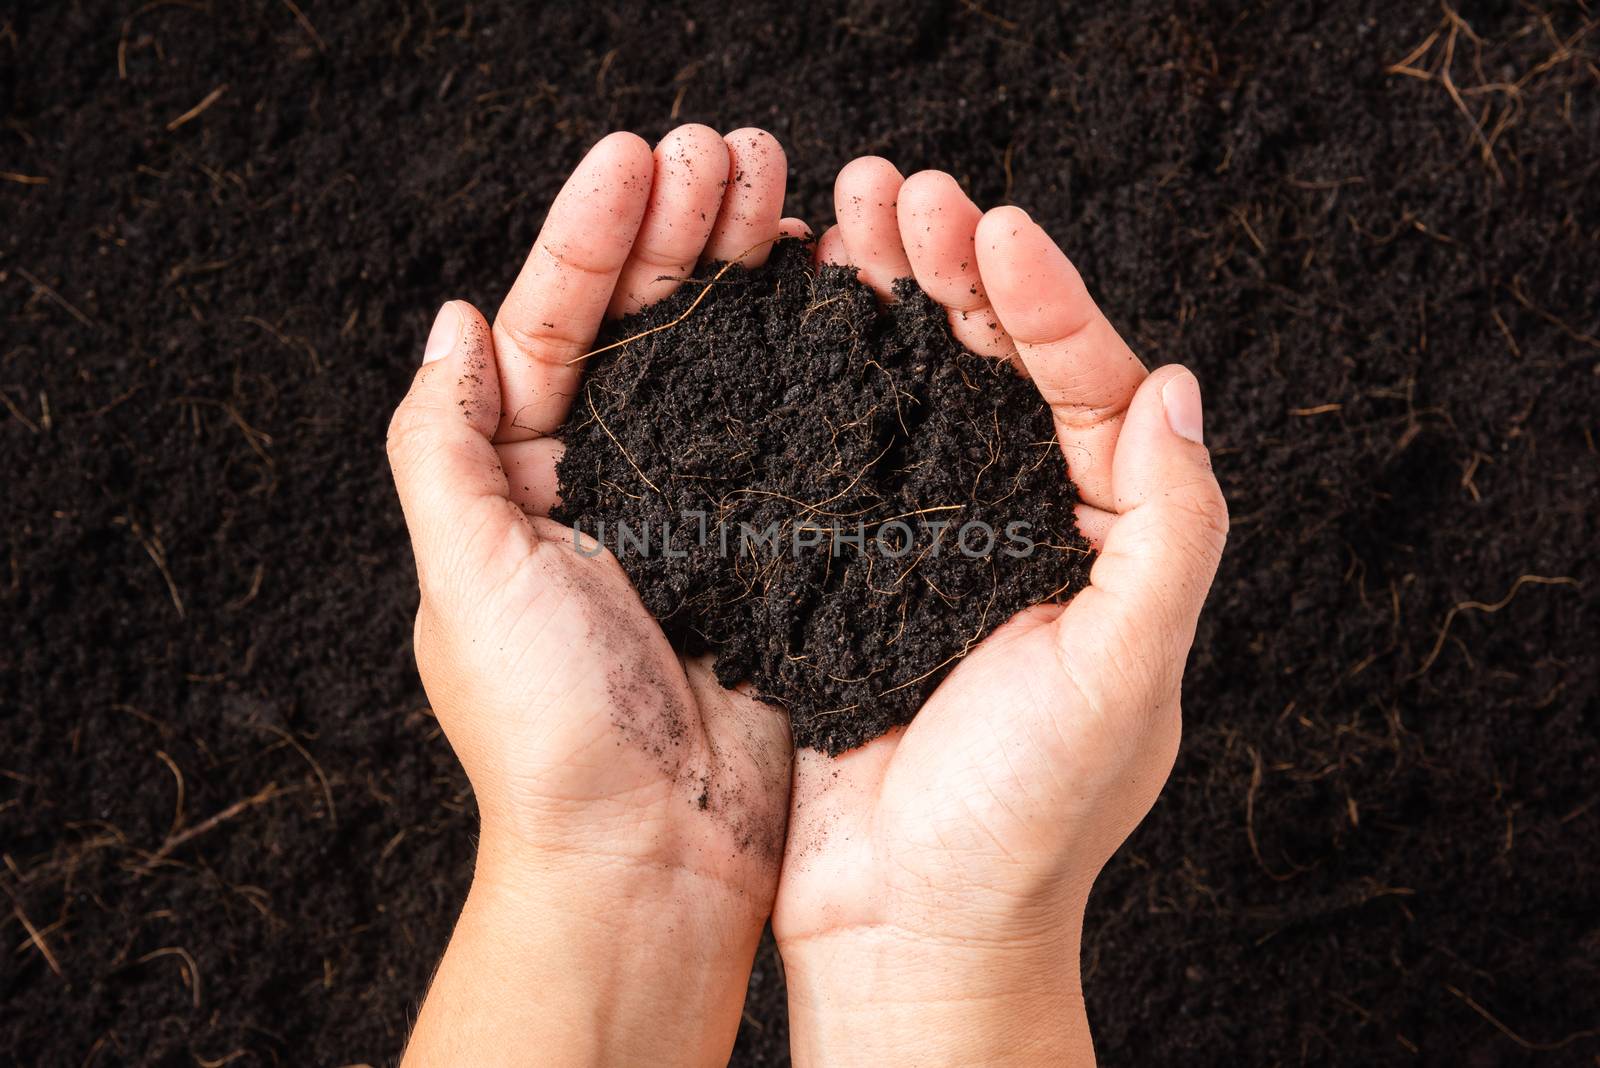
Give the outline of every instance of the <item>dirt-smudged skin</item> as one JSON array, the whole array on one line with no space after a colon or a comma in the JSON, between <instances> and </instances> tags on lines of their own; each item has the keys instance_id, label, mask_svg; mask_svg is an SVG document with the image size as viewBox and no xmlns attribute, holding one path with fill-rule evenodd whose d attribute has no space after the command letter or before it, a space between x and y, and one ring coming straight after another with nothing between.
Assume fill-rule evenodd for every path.
<instances>
[{"instance_id":1,"label":"dirt-smudged skin","mask_svg":"<svg viewBox=\"0 0 1600 1068\"><path fill-rule=\"evenodd\" d=\"M498 399L498 389L490 389L491 376L496 374L491 336L480 316L468 315L462 318L464 335L460 341L467 355L461 384L469 387L468 396L459 401L463 418L470 421L476 416L481 416L491 407L498 418L498 401L487 399L491 393Z\"/></svg>"},{"instance_id":2,"label":"dirt-smudged skin","mask_svg":"<svg viewBox=\"0 0 1600 1068\"><path fill-rule=\"evenodd\" d=\"M784 838L789 769L781 713L767 705L727 692L717 683L704 659L681 659L670 654L649 619L641 613L634 594L599 572L617 566L608 556L574 554L553 571L554 581L570 584L574 594L592 607L589 640L606 652L610 663L602 683L618 746L638 754L670 782L675 800L715 829L700 839L776 868ZM567 532L541 520L542 553L573 553ZM597 551L593 543L584 542L585 553Z\"/></svg>"},{"instance_id":3,"label":"dirt-smudged skin","mask_svg":"<svg viewBox=\"0 0 1600 1068\"><path fill-rule=\"evenodd\" d=\"M673 641L688 653L715 651L717 675L726 686L745 681L789 711L796 744L839 753L908 719L966 651L1023 607L1070 595L1085 582L1090 555L1071 515L1077 497L1056 451L1048 409L1010 365L968 353L950 337L946 315L907 281L887 309L843 267L812 270L804 244L785 240L762 269L706 269L711 285L686 284L671 298L610 326L595 348L625 342L593 356L563 437L560 520L604 537ZM1022 522L1030 549L1007 531ZM618 536L624 526L648 544ZM668 553L661 531L673 531Z\"/></svg>"},{"instance_id":4,"label":"dirt-smudged skin","mask_svg":"<svg viewBox=\"0 0 1600 1068\"><path fill-rule=\"evenodd\" d=\"M604 686L613 725L623 741L650 757L665 775L679 781L692 741L691 709L683 680L669 676L657 647L659 641L633 605L627 604L614 584L597 578L592 572L611 565L604 556L569 561L575 575L562 577L573 584L574 594L592 607L589 640L606 651L611 666L605 672ZM540 547L544 552L566 552L567 545L551 544ZM550 538L563 538L563 534L543 525L541 533Z\"/></svg>"}]
</instances>

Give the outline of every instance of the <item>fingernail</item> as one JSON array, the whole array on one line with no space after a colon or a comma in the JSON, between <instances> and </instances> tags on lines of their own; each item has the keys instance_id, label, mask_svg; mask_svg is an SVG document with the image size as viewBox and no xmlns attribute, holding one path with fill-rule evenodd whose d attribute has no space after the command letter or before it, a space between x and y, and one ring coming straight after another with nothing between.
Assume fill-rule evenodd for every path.
<instances>
[{"instance_id":1,"label":"fingernail","mask_svg":"<svg viewBox=\"0 0 1600 1068\"><path fill-rule=\"evenodd\" d=\"M443 358L453 350L459 335L461 323L461 315L453 301L444 304L436 315L427 340L423 357L424 364Z\"/></svg>"},{"instance_id":2,"label":"fingernail","mask_svg":"<svg viewBox=\"0 0 1600 1068\"><path fill-rule=\"evenodd\" d=\"M1203 413L1200 389L1196 376L1185 370L1175 376L1162 387L1162 401L1169 426L1174 433L1192 442L1199 444L1203 443Z\"/></svg>"}]
</instances>

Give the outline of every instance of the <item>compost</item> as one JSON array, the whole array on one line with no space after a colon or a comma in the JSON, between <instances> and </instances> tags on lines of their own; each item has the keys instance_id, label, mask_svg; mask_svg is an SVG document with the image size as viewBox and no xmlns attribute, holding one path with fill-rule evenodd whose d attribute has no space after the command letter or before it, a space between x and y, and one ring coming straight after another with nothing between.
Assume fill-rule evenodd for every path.
<instances>
[{"instance_id":1,"label":"compost","mask_svg":"<svg viewBox=\"0 0 1600 1068\"><path fill-rule=\"evenodd\" d=\"M612 325L600 337L562 437L560 518L616 553L646 606L685 652L716 651L716 673L725 686L751 681L759 695L788 709L796 744L838 753L909 720L946 674L989 633L1023 608L1068 597L1085 583L1091 554L1072 517L1077 498L1055 440L1048 407L1012 364L967 353L951 336L945 313L906 278L887 309L848 267L812 267L810 247L794 239L778 243L768 264L753 271L716 264L658 304Z\"/></svg>"}]
</instances>

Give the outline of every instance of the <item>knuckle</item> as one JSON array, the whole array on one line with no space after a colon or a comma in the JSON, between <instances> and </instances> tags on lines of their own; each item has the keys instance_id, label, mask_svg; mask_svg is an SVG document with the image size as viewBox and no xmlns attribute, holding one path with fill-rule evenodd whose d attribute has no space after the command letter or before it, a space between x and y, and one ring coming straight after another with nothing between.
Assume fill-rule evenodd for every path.
<instances>
[{"instance_id":1,"label":"knuckle","mask_svg":"<svg viewBox=\"0 0 1600 1068\"><path fill-rule=\"evenodd\" d=\"M605 277L620 267L620 260L606 257L591 258L593 251L578 243L542 245L546 254L560 269L583 275L598 277Z\"/></svg>"},{"instance_id":2,"label":"knuckle","mask_svg":"<svg viewBox=\"0 0 1600 1068\"><path fill-rule=\"evenodd\" d=\"M1229 534L1230 520L1227 505L1218 485L1212 477L1199 478L1175 488L1168 496L1169 505L1186 518L1185 526L1191 528L1219 551Z\"/></svg>"},{"instance_id":3,"label":"knuckle","mask_svg":"<svg viewBox=\"0 0 1600 1068\"><path fill-rule=\"evenodd\" d=\"M1219 546L1227 539L1230 529L1230 517L1226 502L1221 493L1214 482L1209 482L1207 491L1200 495L1194 506L1195 515L1205 530L1214 537Z\"/></svg>"},{"instance_id":4,"label":"knuckle","mask_svg":"<svg viewBox=\"0 0 1600 1068\"><path fill-rule=\"evenodd\" d=\"M526 322L519 318L506 318L496 322L494 329L514 351L540 363L563 365L586 351L588 341L574 337L557 327L542 326ZM575 268L576 264L551 252L563 266Z\"/></svg>"},{"instance_id":5,"label":"knuckle","mask_svg":"<svg viewBox=\"0 0 1600 1068\"><path fill-rule=\"evenodd\" d=\"M413 466L421 453L425 452L430 434L428 420L414 397L408 397L395 411L390 421L386 436L386 451L392 467L398 469Z\"/></svg>"},{"instance_id":6,"label":"knuckle","mask_svg":"<svg viewBox=\"0 0 1600 1068\"><path fill-rule=\"evenodd\" d=\"M659 235L656 241L640 241L631 252L631 266L645 271L654 276L664 273L675 275L687 275L693 268L693 262L686 262L677 254L680 250L671 244L672 238L678 235ZM646 281L656 281L655 276Z\"/></svg>"},{"instance_id":7,"label":"knuckle","mask_svg":"<svg viewBox=\"0 0 1600 1068\"><path fill-rule=\"evenodd\" d=\"M1085 434L1125 414L1128 408L1128 401L1122 400L1099 404L1067 398L1083 395L1084 388L1076 379L1056 384L1053 390L1056 399L1051 402L1052 414L1059 426L1076 435Z\"/></svg>"}]
</instances>

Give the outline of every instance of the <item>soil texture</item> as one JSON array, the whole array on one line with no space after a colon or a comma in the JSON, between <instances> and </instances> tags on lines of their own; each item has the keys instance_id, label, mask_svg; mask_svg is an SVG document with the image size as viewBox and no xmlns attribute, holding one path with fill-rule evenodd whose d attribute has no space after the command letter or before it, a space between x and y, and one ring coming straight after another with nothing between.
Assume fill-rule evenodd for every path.
<instances>
[{"instance_id":1,"label":"soil texture","mask_svg":"<svg viewBox=\"0 0 1600 1068\"><path fill-rule=\"evenodd\" d=\"M790 238L775 245L770 262L754 271L717 263L662 302L611 325L598 340L562 438L561 507L553 514L615 551L646 606L687 654L715 650L717 677L726 686L752 681L759 695L789 710L796 745L840 753L907 721L960 659L999 625L1031 605L1068 598L1085 583L1091 554L1073 519L1076 492L1067 477L1045 403L1011 364L971 354L952 338L944 311L905 278L886 309L849 268L812 266L810 246Z\"/></svg>"},{"instance_id":2,"label":"soil texture","mask_svg":"<svg viewBox=\"0 0 1600 1068\"><path fill-rule=\"evenodd\" d=\"M598 137L622 127L656 139L680 122L769 128L790 155L789 213L825 226L838 167L862 153L951 172L980 204L1018 203L1062 243L1121 333L1149 365L1184 361L1203 382L1208 438L1234 526L1184 680L1185 740L1164 796L1097 883L1084 932L1084 988L1104 1065L1592 1065L1600 1054L1600 793L1600 441L1600 31L1592 5L1553 2L896 0L527 4L495 0L258 0L145 4L12 0L0 15L0 1060L30 1066L391 1064L471 880L476 814L468 785L429 712L409 648L418 591L382 443L441 301L467 298L492 315L569 169ZM782 970L768 949L757 962L735 1064L787 1064Z\"/></svg>"}]
</instances>

